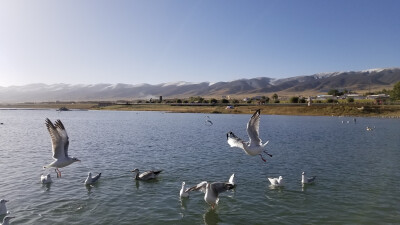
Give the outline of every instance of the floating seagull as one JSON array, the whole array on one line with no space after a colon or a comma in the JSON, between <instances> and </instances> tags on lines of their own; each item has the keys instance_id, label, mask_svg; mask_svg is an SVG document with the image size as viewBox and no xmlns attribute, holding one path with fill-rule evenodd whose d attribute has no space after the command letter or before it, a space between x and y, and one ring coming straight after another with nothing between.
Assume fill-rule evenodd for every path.
<instances>
[{"instance_id":1,"label":"floating seagull","mask_svg":"<svg viewBox=\"0 0 400 225\"><path fill-rule=\"evenodd\" d=\"M270 182L272 186L283 186L283 182L284 184L282 176L279 176L279 178L268 178L268 179Z\"/></svg>"},{"instance_id":2,"label":"floating seagull","mask_svg":"<svg viewBox=\"0 0 400 225\"><path fill-rule=\"evenodd\" d=\"M9 221L14 218L16 217L14 217L7 216L3 218L3 221L0 225L9 225Z\"/></svg>"},{"instance_id":3,"label":"floating seagull","mask_svg":"<svg viewBox=\"0 0 400 225\"><path fill-rule=\"evenodd\" d=\"M259 137L259 131L260 113L260 109L258 109L253 115L247 124L247 132L250 140L248 142L244 142L243 140L239 138L232 132L231 131L227 133L227 140L228 144L232 147L237 147L242 149L246 152L245 153L252 156L259 155L264 162L267 162L264 158L261 153L263 152L272 157L272 155L267 152L264 148L268 143L268 141L262 145L262 141Z\"/></svg>"},{"instance_id":4,"label":"floating seagull","mask_svg":"<svg viewBox=\"0 0 400 225\"><path fill-rule=\"evenodd\" d=\"M192 187L187 190L186 191L186 192L195 191L200 191L204 193L205 193L204 198L204 200L214 208L217 203L218 205L219 200L218 195L221 193L231 189L235 186L227 182L218 182L210 183L206 181L204 181Z\"/></svg>"},{"instance_id":5,"label":"floating seagull","mask_svg":"<svg viewBox=\"0 0 400 225\"><path fill-rule=\"evenodd\" d=\"M314 183L316 176L311 176L313 177L307 178L305 176L305 172L302 172L302 184L309 184Z\"/></svg>"},{"instance_id":6,"label":"floating seagull","mask_svg":"<svg viewBox=\"0 0 400 225\"><path fill-rule=\"evenodd\" d=\"M43 167L46 168L53 167L57 168L55 169L57 173L57 177L61 177L61 173L58 169L67 166L75 162L81 161L74 157L69 157L68 154L69 139L66 131L64 126L60 120L56 120L55 124L53 126L53 124L47 117L46 119L46 126L50 134L52 142L52 146L53 158L56 160L46 166Z\"/></svg>"},{"instance_id":7,"label":"floating seagull","mask_svg":"<svg viewBox=\"0 0 400 225\"><path fill-rule=\"evenodd\" d=\"M139 169L136 168L132 171L130 172L136 173L135 179L138 180L149 180L154 179L163 171L161 170L153 171L149 171L143 172L143 173L139 175Z\"/></svg>"},{"instance_id":8,"label":"floating seagull","mask_svg":"<svg viewBox=\"0 0 400 225\"><path fill-rule=\"evenodd\" d=\"M41 183L43 184L47 184L52 183L52 180L50 174L46 174L48 175L41 175Z\"/></svg>"},{"instance_id":9,"label":"floating seagull","mask_svg":"<svg viewBox=\"0 0 400 225\"><path fill-rule=\"evenodd\" d=\"M367 131L371 131L376 127L371 127L367 126L366 129Z\"/></svg>"},{"instance_id":10,"label":"floating seagull","mask_svg":"<svg viewBox=\"0 0 400 225\"><path fill-rule=\"evenodd\" d=\"M90 173L89 171L88 176L85 181L85 183L84 181L85 185L88 185L95 184L101 176L101 173L100 173L93 177L92 176L91 171Z\"/></svg>"},{"instance_id":11,"label":"floating seagull","mask_svg":"<svg viewBox=\"0 0 400 225\"><path fill-rule=\"evenodd\" d=\"M1 199L0 202L0 215L4 215L9 213L7 210L6 204L8 201L9 200Z\"/></svg>"},{"instance_id":12,"label":"floating seagull","mask_svg":"<svg viewBox=\"0 0 400 225\"><path fill-rule=\"evenodd\" d=\"M189 197L189 193L185 191L187 191L187 189L185 183L186 182L182 182L182 186L180 192L180 198L187 197Z\"/></svg>"},{"instance_id":13,"label":"floating seagull","mask_svg":"<svg viewBox=\"0 0 400 225\"><path fill-rule=\"evenodd\" d=\"M233 173L230 177L228 183L232 184L235 188L236 185L235 180L235 174Z\"/></svg>"}]
</instances>

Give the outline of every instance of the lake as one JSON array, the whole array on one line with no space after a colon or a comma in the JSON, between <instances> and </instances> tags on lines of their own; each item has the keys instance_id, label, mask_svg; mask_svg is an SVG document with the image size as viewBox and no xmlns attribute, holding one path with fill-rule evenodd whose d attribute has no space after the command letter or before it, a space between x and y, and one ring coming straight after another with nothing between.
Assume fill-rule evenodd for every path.
<instances>
[{"instance_id":1,"label":"lake","mask_svg":"<svg viewBox=\"0 0 400 225\"><path fill-rule=\"evenodd\" d=\"M226 141L226 132L233 131L237 136L247 139L246 125L251 115L208 114L213 125L208 127L205 123L207 114L187 114L152 112L92 111L78 111L58 112L54 110L0 110L0 179L0 198L10 200L7 204L10 215L16 217L10 224L222 224L399 224L400 220L400 119L360 118L340 117L278 116L261 115L260 136L263 141L270 140L267 149L274 156L265 163L257 156L247 156L241 149L229 147ZM56 178L55 170L44 170L43 166L52 162L51 141L44 122L47 117L53 121L61 119L69 135L69 154L82 160L62 169L62 178ZM189 187L203 181L227 181L233 172L237 178L237 188L221 194L219 204L214 210L203 200L204 194L192 192L188 199L179 200L179 191L183 180ZM142 171L153 169L163 169L157 181L137 182L130 171L137 167ZM83 183L89 171L103 174L98 183L92 187L86 187ZM317 176L316 183L304 187L300 184L302 170L310 176ZM281 188L270 188L268 178L282 176L286 185ZM40 184L40 175L50 172L54 183L47 185ZM373 131L367 131L366 126L374 127Z\"/></svg>"}]
</instances>

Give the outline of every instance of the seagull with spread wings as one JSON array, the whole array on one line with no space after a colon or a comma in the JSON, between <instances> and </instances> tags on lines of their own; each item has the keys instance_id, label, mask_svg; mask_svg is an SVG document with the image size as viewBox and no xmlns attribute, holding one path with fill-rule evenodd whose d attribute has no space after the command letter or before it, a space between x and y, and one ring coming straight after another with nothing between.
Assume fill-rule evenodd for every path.
<instances>
[{"instance_id":1,"label":"seagull with spread wings","mask_svg":"<svg viewBox=\"0 0 400 225\"><path fill-rule=\"evenodd\" d=\"M273 156L267 152L264 148L268 144L268 140L266 143L262 144L262 140L259 137L260 110L259 108L252 116L247 124L247 132L249 137L249 141L246 142L241 139L238 137L232 132L231 131L227 133L227 140L228 144L232 147L237 147L243 149L246 154L249 155L254 156L259 155L264 162L266 162L266 161L262 155L262 151L271 157Z\"/></svg>"},{"instance_id":2,"label":"seagull with spread wings","mask_svg":"<svg viewBox=\"0 0 400 225\"><path fill-rule=\"evenodd\" d=\"M68 154L69 138L66 131L64 126L60 120L56 120L54 124L47 118L45 123L50 135L52 143L52 149L53 157L54 161L48 165L43 167L46 168L52 167L56 168L57 177L61 177L61 173L59 168L65 167L75 162L80 162L80 160L74 157L69 157Z\"/></svg>"}]
</instances>

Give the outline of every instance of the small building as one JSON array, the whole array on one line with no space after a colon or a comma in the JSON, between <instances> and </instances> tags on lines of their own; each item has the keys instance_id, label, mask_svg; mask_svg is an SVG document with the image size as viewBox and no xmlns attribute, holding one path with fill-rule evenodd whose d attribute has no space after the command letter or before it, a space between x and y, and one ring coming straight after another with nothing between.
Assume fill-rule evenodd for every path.
<instances>
[{"instance_id":1,"label":"small building","mask_svg":"<svg viewBox=\"0 0 400 225\"><path fill-rule=\"evenodd\" d=\"M322 100L333 99L337 99L335 96L331 95L318 95L316 99L317 100Z\"/></svg>"}]
</instances>

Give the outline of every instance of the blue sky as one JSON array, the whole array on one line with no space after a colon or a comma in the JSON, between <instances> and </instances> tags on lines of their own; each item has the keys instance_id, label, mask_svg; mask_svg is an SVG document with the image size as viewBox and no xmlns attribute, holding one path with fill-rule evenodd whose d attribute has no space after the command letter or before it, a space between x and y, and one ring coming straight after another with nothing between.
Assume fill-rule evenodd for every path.
<instances>
[{"instance_id":1,"label":"blue sky","mask_svg":"<svg viewBox=\"0 0 400 225\"><path fill-rule=\"evenodd\" d=\"M258 1L252 0L128 0L124 1L80 0L57 1L51 0L2 0L0 4L0 86L21 85L31 83L54 83L85 84L104 83L155 84L180 81L195 82L207 81L214 82L259 77L281 78L325 72L359 70L400 66L400 0L378 0L374 1L362 0L307 0L303 1L267 0Z\"/></svg>"}]
</instances>

